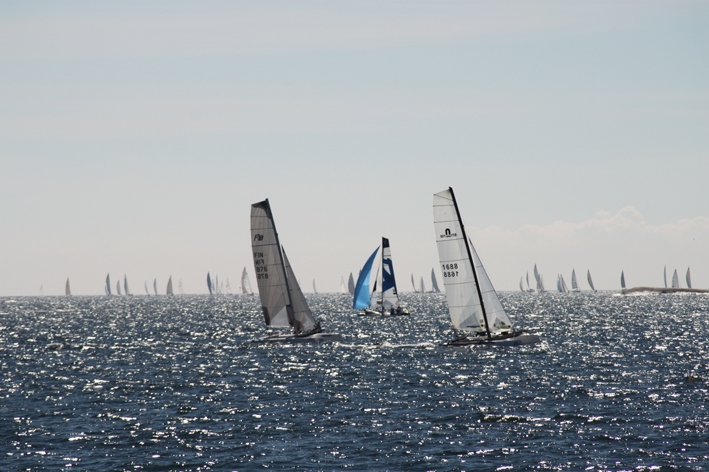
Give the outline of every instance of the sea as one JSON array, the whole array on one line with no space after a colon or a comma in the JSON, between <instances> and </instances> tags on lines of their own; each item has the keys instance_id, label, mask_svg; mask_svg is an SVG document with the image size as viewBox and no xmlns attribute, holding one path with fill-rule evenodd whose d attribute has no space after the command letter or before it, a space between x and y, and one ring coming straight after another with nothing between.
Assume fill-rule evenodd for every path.
<instances>
[{"instance_id":1,"label":"sea","mask_svg":"<svg viewBox=\"0 0 709 472\"><path fill-rule=\"evenodd\" d=\"M445 347L440 345L454 337L443 294L402 294L412 316L391 318L361 317L351 309L351 296L339 294L306 295L316 317L327 331L341 333L344 342L289 345L264 345L251 342L267 335L258 296L0 297L0 471L173 471L320 470L395 471L519 471L523 470L656 471L709 470L709 296L696 294L623 296L609 292L560 294L501 292L501 301L516 326L541 335L542 342L533 346Z\"/></svg>"}]
</instances>

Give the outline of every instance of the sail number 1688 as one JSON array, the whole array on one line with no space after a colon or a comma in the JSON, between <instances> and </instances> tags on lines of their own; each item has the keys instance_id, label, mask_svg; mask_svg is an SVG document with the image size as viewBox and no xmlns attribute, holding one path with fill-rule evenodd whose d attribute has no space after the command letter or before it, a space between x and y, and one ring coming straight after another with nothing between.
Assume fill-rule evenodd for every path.
<instances>
[{"instance_id":1,"label":"sail number 1688","mask_svg":"<svg viewBox=\"0 0 709 472\"><path fill-rule=\"evenodd\" d=\"M456 263L450 263L448 264L442 264L442 271L443 277L455 277L459 275L458 270L458 264Z\"/></svg>"}]
</instances>

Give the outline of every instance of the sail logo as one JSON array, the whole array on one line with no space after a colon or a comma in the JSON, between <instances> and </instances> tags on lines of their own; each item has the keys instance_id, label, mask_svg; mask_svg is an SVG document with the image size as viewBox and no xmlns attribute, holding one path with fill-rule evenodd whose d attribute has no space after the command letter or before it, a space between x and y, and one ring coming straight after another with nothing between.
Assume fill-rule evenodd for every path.
<instances>
[{"instance_id":1,"label":"sail logo","mask_svg":"<svg viewBox=\"0 0 709 472\"><path fill-rule=\"evenodd\" d=\"M262 234L256 234L254 237L254 241L262 241L264 237Z\"/></svg>"},{"instance_id":2,"label":"sail logo","mask_svg":"<svg viewBox=\"0 0 709 472\"><path fill-rule=\"evenodd\" d=\"M457 233L453 233L449 228L446 228L444 234L440 235L440 238L444 239L445 238L456 237L457 235Z\"/></svg>"}]
</instances>

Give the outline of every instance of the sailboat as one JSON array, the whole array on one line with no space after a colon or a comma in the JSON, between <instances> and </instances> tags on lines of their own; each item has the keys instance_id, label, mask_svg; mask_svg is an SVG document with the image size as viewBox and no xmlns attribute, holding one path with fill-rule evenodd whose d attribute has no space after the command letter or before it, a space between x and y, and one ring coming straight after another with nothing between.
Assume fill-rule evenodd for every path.
<instances>
[{"instance_id":1,"label":"sailboat","mask_svg":"<svg viewBox=\"0 0 709 472\"><path fill-rule=\"evenodd\" d=\"M232 294L232 291L229 280L227 277L226 286L226 293L228 294Z\"/></svg>"},{"instance_id":2,"label":"sailboat","mask_svg":"<svg viewBox=\"0 0 709 472\"><path fill-rule=\"evenodd\" d=\"M540 337L514 330L511 322L504 310L471 241L467 238L453 190L450 186L447 190L434 194L433 204L434 224L441 267L443 271L444 283L452 324L454 329L463 331L473 336L464 335L445 344L449 346L462 346L474 344L515 345L539 343Z\"/></svg>"},{"instance_id":3,"label":"sailboat","mask_svg":"<svg viewBox=\"0 0 709 472\"><path fill-rule=\"evenodd\" d=\"M432 268L431 272L432 290L435 293L440 293L440 291L439 287L437 283L437 279L436 278L434 269Z\"/></svg>"},{"instance_id":4,"label":"sailboat","mask_svg":"<svg viewBox=\"0 0 709 472\"><path fill-rule=\"evenodd\" d=\"M154 280L153 286L154 292L156 296L158 295L157 282L156 277Z\"/></svg>"},{"instance_id":5,"label":"sailboat","mask_svg":"<svg viewBox=\"0 0 709 472\"><path fill-rule=\"evenodd\" d=\"M664 281L664 287L666 288L668 287L667 282L667 275L666 266L665 264L663 273Z\"/></svg>"},{"instance_id":6,"label":"sailboat","mask_svg":"<svg viewBox=\"0 0 709 472\"><path fill-rule=\"evenodd\" d=\"M315 280L314 278L312 283L313 287L313 293L317 294L318 293L317 290Z\"/></svg>"},{"instance_id":7,"label":"sailboat","mask_svg":"<svg viewBox=\"0 0 709 472\"><path fill-rule=\"evenodd\" d=\"M420 282L420 292L422 293L426 293L426 291L423 278L421 275Z\"/></svg>"},{"instance_id":8,"label":"sailboat","mask_svg":"<svg viewBox=\"0 0 709 472\"><path fill-rule=\"evenodd\" d=\"M536 280L536 290L539 294L546 291L544 287L543 278L544 277L538 273L537 266L535 263L534 268L534 276Z\"/></svg>"},{"instance_id":9,"label":"sailboat","mask_svg":"<svg viewBox=\"0 0 709 472\"><path fill-rule=\"evenodd\" d=\"M273 327L292 327L293 334L274 334L256 342L299 342L322 341L342 341L341 335L323 332L319 323L315 319L301 290L285 251L281 245L268 199L251 205L251 244L258 287L266 325Z\"/></svg>"},{"instance_id":10,"label":"sailboat","mask_svg":"<svg viewBox=\"0 0 709 472\"><path fill-rule=\"evenodd\" d=\"M415 284L414 279L413 272L411 275L411 281L414 293L418 293L418 291Z\"/></svg>"},{"instance_id":11,"label":"sailboat","mask_svg":"<svg viewBox=\"0 0 709 472\"><path fill-rule=\"evenodd\" d=\"M340 276L340 293L347 293L347 287L345 287L345 278L342 276Z\"/></svg>"},{"instance_id":12,"label":"sailboat","mask_svg":"<svg viewBox=\"0 0 709 472\"><path fill-rule=\"evenodd\" d=\"M597 291L596 290L594 286L590 272L590 270L587 270L587 279L588 283L593 291Z\"/></svg>"},{"instance_id":13,"label":"sailboat","mask_svg":"<svg viewBox=\"0 0 709 472\"><path fill-rule=\"evenodd\" d=\"M688 267L686 274L686 278L687 288L691 289L692 287L691 281L690 268Z\"/></svg>"},{"instance_id":14,"label":"sailboat","mask_svg":"<svg viewBox=\"0 0 709 472\"><path fill-rule=\"evenodd\" d=\"M184 293L182 281L183 280L179 279L178 286L180 295L183 295Z\"/></svg>"},{"instance_id":15,"label":"sailboat","mask_svg":"<svg viewBox=\"0 0 709 472\"><path fill-rule=\"evenodd\" d=\"M71 293L70 282L69 278L67 278L65 286L65 294L66 296L70 296L72 295Z\"/></svg>"},{"instance_id":16,"label":"sailboat","mask_svg":"<svg viewBox=\"0 0 709 472\"><path fill-rule=\"evenodd\" d=\"M348 283L348 292L352 295L354 295L355 291L355 284L352 272L351 272L349 276Z\"/></svg>"},{"instance_id":17,"label":"sailboat","mask_svg":"<svg viewBox=\"0 0 709 472\"><path fill-rule=\"evenodd\" d=\"M572 285L572 291L577 292L579 291L579 287L577 281L576 275L575 273L575 269L572 269L571 283Z\"/></svg>"},{"instance_id":18,"label":"sailboat","mask_svg":"<svg viewBox=\"0 0 709 472\"><path fill-rule=\"evenodd\" d=\"M241 283L241 288L242 294L252 295L253 293L250 283L250 281L245 266L242 272Z\"/></svg>"},{"instance_id":19,"label":"sailboat","mask_svg":"<svg viewBox=\"0 0 709 472\"><path fill-rule=\"evenodd\" d=\"M126 296L131 295L129 291L127 279L127 275L124 274L124 291Z\"/></svg>"},{"instance_id":20,"label":"sailboat","mask_svg":"<svg viewBox=\"0 0 709 472\"><path fill-rule=\"evenodd\" d=\"M400 306L400 301L398 296L389 240L383 237L382 240L382 279L380 296L375 305L376 309L369 308L372 304L370 299L365 296L369 293L369 287L368 280L358 281L355 291L355 309L364 308L364 315L387 315L394 316L409 315L408 310ZM369 277L367 272L371 273L371 264L369 259L360 274L360 279L363 279L364 274ZM369 257L373 261L379 248ZM375 279L375 290L376 292L376 277ZM357 303L358 299L360 302L359 306Z\"/></svg>"},{"instance_id":21,"label":"sailboat","mask_svg":"<svg viewBox=\"0 0 709 472\"><path fill-rule=\"evenodd\" d=\"M173 286L171 277L170 275L167 285L166 290L166 294L169 295L174 295L173 290Z\"/></svg>"},{"instance_id":22,"label":"sailboat","mask_svg":"<svg viewBox=\"0 0 709 472\"><path fill-rule=\"evenodd\" d=\"M105 285L105 293L108 297L109 296L111 295L111 291L110 274L107 274Z\"/></svg>"},{"instance_id":23,"label":"sailboat","mask_svg":"<svg viewBox=\"0 0 709 472\"><path fill-rule=\"evenodd\" d=\"M557 288L558 292L564 293L568 293L568 289L562 274L558 274L557 281Z\"/></svg>"},{"instance_id":24,"label":"sailboat","mask_svg":"<svg viewBox=\"0 0 709 472\"><path fill-rule=\"evenodd\" d=\"M679 288L679 283L677 271L675 268L672 279L672 288Z\"/></svg>"},{"instance_id":25,"label":"sailboat","mask_svg":"<svg viewBox=\"0 0 709 472\"><path fill-rule=\"evenodd\" d=\"M621 271L621 276L620 281L621 285L621 289L624 290L626 289L626 285L624 275L624 271Z\"/></svg>"},{"instance_id":26,"label":"sailboat","mask_svg":"<svg viewBox=\"0 0 709 472\"><path fill-rule=\"evenodd\" d=\"M524 276L520 277L519 286L521 292L525 292L523 285L523 280Z\"/></svg>"},{"instance_id":27,"label":"sailboat","mask_svg":"<svg viewBox=\"0 0 709 472\"><path fill-rule=\"evenodd\" d=\"M207 283L209 294L211 295L213 294L213 290L211 278L210 274L208 271L207 278Z\"/></svg>"},{"instance_id":28,"label":"sailboat","mask_svg":"<svg viewBox=\"0 0 709 472\"><path fill-rule=\"evenodd\" d=\"M117 295L123 295L121 291L121 288L120 281L117 281L116 283L116 287Z\"/></svg>"},{"instance_id":29,"label":"sailboat","mask_svg":"<svg viewBox=\"0 0 709 472\"><path fill-rule=\"evenodd\" d=\"M147 295L149 296L150 294L149 289L148 291L147 281L145 281L144 284L145 290Z\"/></svg>"}]
</instances>

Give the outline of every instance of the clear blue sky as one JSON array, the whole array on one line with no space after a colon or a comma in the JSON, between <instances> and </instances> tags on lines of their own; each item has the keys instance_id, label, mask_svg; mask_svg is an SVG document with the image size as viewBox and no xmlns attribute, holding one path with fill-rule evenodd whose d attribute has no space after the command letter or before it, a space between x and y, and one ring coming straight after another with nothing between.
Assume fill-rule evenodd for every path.
<instances>
[{"instance_id":1,"label":"clear blue sky","mask_svg":"<svg viewBox=\"0 0 709 472\"><path fill-rule=\"evenodd\" d=\"M550 289L559 273L592 271L597 288L618 288L621 269L630 285L660 285L664 265L683 274L691 265L695 287L709 285L709 2L676 0L663 2L616 1L584 2L413 2L0 2L0 296L60 293L68 276L76 294L102 294L106 272L115 280L127 274L135 293L156 276L162 291L169 275L190 293L205 292L207 270L236 285L243 266L253 274L248 232L250 203L270 198L281 238L298 277L308 290L314 277L320 291L336 291L341 277L358 270L383 236L389 237L401 291L409 289L410 274L426 275L438 264L432 224L432 193L453 186L467 227L497 289L516 289L519 277L537 263Z\"/></svg>"}]
</instances>

